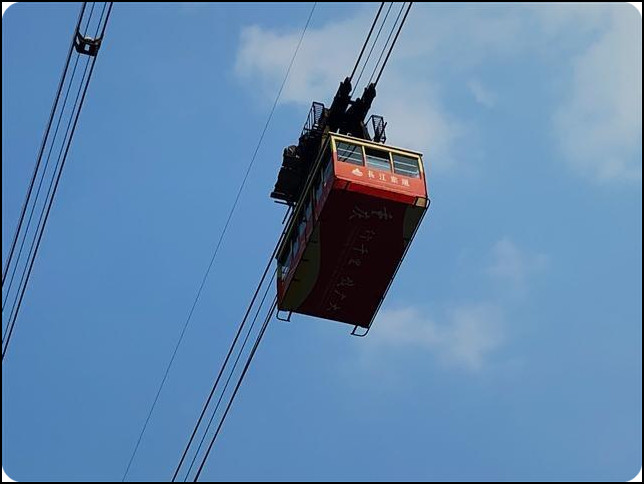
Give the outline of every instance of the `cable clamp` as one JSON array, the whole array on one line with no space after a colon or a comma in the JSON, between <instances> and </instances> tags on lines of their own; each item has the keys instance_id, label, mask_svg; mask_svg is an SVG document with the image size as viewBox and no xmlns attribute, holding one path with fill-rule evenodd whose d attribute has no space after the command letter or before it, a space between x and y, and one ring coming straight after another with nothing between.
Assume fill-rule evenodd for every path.
<instances>
[{"instance_id":1,"label":"cable clamp","mask_svg":"<svg viewBox=\"0 0 644 484\"><path fill-rule=\"evenodd\" d=\"M91 37L85 37L77 30L74 42L74 46L76 51L80 54L84 54L93 57L95 57L97 54L101 45L102 37L97 38L95 39Z\"/></svg>"}]
</instances>

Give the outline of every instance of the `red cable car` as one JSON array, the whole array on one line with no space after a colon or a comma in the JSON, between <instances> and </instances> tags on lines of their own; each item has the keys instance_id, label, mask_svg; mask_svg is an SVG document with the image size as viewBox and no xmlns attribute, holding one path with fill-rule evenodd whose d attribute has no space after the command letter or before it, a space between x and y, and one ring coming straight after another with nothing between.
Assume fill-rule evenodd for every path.
<instances>
[{"instance_id":1,"label":"red cable car","mask_svg":"<svg viewBox=\"0 0 644 484\"><path fill-rule=\"evenodd\" d=\"M429 205L421 153L385 145L385 122L381 116L372 115L366 124L364 119L376 94L374 83L366 87L361 98L351 100L351 83L349 77L341 84L330 108L314 102L297 144L286 148L278 179L271 196L293 209L277 250L278 273L277 290L278 309L289 313L300 313L354 325L353 335L360 328L367 329L361 336L366 335ZM373 134L369 133L368 125L373 127Z\"/></svg>"},{"instance_id":2,"label":"red cable car","mask_svg":"<svg viewBox=\"0 0 644 484\"><path fill-rule=\"evenodd\" d=\"M429 204L421 154L343 135L329 133L312 170L278 251L278 309L298 313L343 322L368 330L380 306Z\"/></svg>"}]
</instances>

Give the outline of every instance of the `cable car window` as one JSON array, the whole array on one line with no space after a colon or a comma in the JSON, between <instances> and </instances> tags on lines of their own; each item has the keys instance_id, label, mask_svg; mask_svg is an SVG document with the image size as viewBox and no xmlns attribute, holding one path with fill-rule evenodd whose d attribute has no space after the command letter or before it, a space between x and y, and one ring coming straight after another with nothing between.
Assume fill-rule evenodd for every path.
<instances>
[{"instance_id":1,"label":"cable car window","mask_svg":"<svg viewBox=\"0 0 644 484\"><path fill-rule=\"evenodd\" d=\"M418 159L394 153L393 154L394 172L401 175L410 177L419 178L420 174L418 162Z\"/></svg>"},{"instance_id":2,"label":"cable car window","mask_svg":"<svg viewBox=\"0 0 644 484\"><path fill-rule=\"evenodd\" d=\"M291 248L289 245L289 249L287 254L286 254L284 262L280 265L282 266L281 272L283 279L284 277L285 279L289 272L291 263L292 261L292 253L290 249Z\"/></svg>"},{"instance_id":3,"label":"cable car window","mask_svg":"<svg viewBox=\"0 0 644 484\"><path fill-rule=\"evenodd\" d=\"M316 202L320 200L322 192L323 186L319 176L318 176L315 182L314 189L314 197L316 201Z\"/></svg>"},{"instance_id":4,"label":"cable car window","mask_svg":"<svg viewBox=\"0 0 644 484\"><path fill-rule=\"evenodd\" d=\"M367 166L374 168L378 170L387 171L391 171L389 157L389 152L367 147L365 147L366 158Z\"/></svg>"},{"instance_id":5,"label":"cable car window","mask_svg":"<svg viewBox=\"0 0 644 484\"><path fill-rule=\"evenodd\" d=\"M325 187L329 181L331 177L332 171L332 163L329 162L324 168L323 177Z\"/></svg>"},{"instance_id":6,"label":"cable car window","mask_svg":"<svg viewBox=\"0 0 644 484\"><path fill-rule=\"evenodd\" d=\"M302 237L305 232L306 224L306 219L305 217L301 217L298 228L298 237Z\"/></svg>"},{"instance_id":7,"label":"cable car window","mask_svg":"<svg viewBox=\"0 0 644 484\"><path fill-rule=\"evenodd\" d=\"M339 162L340 161L358 165L363 165L363 161L362 150L361 146L340 141L336 141L337 154Z\"/></svg>"},{"instance_id":8,"label":"cable car window","mask_svg":"<svg viewBox=\"0 0 644 484\"><path fill-rule=\"evenodd\" d=\"M305 211L305 219L306 221L311 220L312 210L312 202L313 201L309 200L306 206Z\"/></svg>"}]
</instances>

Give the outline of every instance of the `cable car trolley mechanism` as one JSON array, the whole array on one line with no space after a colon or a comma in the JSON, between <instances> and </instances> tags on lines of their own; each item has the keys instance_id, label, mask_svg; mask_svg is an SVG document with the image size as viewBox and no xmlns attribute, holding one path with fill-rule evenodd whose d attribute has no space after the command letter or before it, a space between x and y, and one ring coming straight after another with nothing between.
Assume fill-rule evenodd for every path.
<instances>
[{"instance_id":1,"label":"cable car trolley mechanism","mask_svg":"<svg viewBox=\"0 0 644 484\"><path fill-rule=\"evenodd\" d=\"M284 151L282 164L272 197L293 208L277 251L277 292L278 310L289 313L299 313L354 325L353 335L366 335L391 284L429 205L421 153L384 144L386 124L381 116L372 115L366 124L364 120L376 93L374 84L367 85L361 98L350 100L351 83L349 77L341 84L330 108L314 101L297 145L287 147Z\"/></svg>"}]
</instances>

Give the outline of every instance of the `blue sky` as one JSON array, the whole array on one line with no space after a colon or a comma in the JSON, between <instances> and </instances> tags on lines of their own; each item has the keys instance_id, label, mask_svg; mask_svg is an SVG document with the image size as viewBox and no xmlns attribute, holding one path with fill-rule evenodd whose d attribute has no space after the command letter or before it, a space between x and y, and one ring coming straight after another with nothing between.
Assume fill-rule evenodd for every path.
<instances>
[{"instance_id":1,"label":"blue sky","mask_svg":"<svg viewBox=\"0 0 644 484\"><path fill-rule=\"evenodd\" d=\"M386 116L390 143L424 152L432 205L368 338L352 338L346 326L300 316L291 325L271 324L201 480L628 480L641 468L642 348L641 16L630 5L539 6L415 4L381 82L372 111ZM124 4L115 6L3 372L3 469L16 480L120 480L312 4L274 4ZM329 104L340 80L349 73L376 10L375 4L319 4L214 267L129 475L132 480L169 480L281 227L283 208L269 199L284 147L295 142L313 99ZM77 4L18 4L3 15L3 75L2 254L6 257L78 12Z\"/></svg>"}]
</instances>

